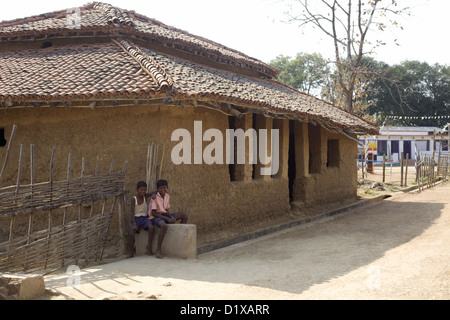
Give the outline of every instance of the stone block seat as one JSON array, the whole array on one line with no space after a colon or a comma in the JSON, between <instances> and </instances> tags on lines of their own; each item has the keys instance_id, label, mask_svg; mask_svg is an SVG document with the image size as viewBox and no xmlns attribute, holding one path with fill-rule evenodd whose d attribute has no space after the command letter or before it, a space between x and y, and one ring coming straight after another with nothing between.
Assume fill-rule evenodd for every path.
<instances>
[{"instance_id":1,"label":"stone block seat","mask_svg":"<svg viewBox=\"0 0 450 320\"><path fill-rule=\"evenodd\" d=\"M178 223L174 224L169 224L164 239L161 250L163 257L177 257L185 259L196 259L197 256L196 225L192 224L181 224ZM136 256L143 255L145 254L148 241L148 232L142 229L135 237L135 246ZM154 235L152 245L153 254L156 251L160 228L155 226L154 229Z\"/></svg>"},{"instance_id":2,"label":"stone block seat","mask_svg":"<svg viewBox=\"0 0 450 320\"><path fill-rule=\"evenodd\" d=\"M33 274L5 273L0 273L0 300L28 300L36 298L44 294L45 292L45 286L44 279L42 275Z\"/></svg>"}]
</instances>

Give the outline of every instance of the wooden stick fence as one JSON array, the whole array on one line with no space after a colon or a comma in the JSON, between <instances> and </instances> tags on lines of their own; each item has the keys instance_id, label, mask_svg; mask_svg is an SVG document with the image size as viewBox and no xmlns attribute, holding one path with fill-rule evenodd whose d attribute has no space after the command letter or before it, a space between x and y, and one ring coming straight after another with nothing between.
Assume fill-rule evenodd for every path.
<instances>
[{"instance_id":1,"label":"wooden stick fence","mask_svg":"<svg viewBox=\"0 0 450 320\"><path fill-rule=\"evenodd\" d=\"M82 158L82 169L80 178L74 179L70 178L71 166L71 157L69 153L67 169L67 179L62 181L54 181L54 165L56 149L53 147L49 173L49 181L35 184L34 175L34 146L30 145L30 161L31 183L27 185L20 185L23 153L23 145L21 145L19 159L16 185L0 188L0 223L9 217L9 233L8 240L0 242L0 272L34 272L40 270L50 272L73 263L77 264L81 259L85 265L93 260L102 260L106 237L117 203L119 203L119 221L127 192L124 188L124 178L127 161L121 171L113 172L114 162L112 162L110 170L107 174L98 174L99 160L98 156L95 172L92 176L85 176L85 162ZM28 226L26 230L26 234L18 235L15 229L15 219L28 214ZM34 216L47 213L47 227L33 232ZM68 221L70 208L78 213L75 220ZM54 215L62 215L62 224L54 226ZM82 218L82 207L90 207L88 218ZM1 172L3 176L7 158L6 156ZM101 208L101 212L95 212L96 207ZM107 208L107 203L112 202L111 208ZM102 202L101 206L97 206L96 202ZM11 138L15 131L14 127Z\"/></svg>"},{"instance_id":2,"label":"wooden stick fence","mask_svg":"<svg viewBox=\"0 0 450 320\"><path fill-rule=\"evenodd\" d=\"M425 188L429 188L435 185L438 180L441 179L445 182L450 172L450 156L438 154L437 165L435 162L434 152L432 156L422 155L418 155L416 161L416 180L418 187L419 192Z\"/></svg>"},{"instance_id":3,"label":"wooden stick fence","mask_svg":"<svg viewBox=\"0 0 450 320\"><path fill-rule=\"evenodd\" d=\"M33 272L41 270L52 271L58 269L74 262L81 258L87 263L93 259L102 259L94 255L98 248L104 246L106 232L114 212L110 212L103 216L99 215L80 221L72 221L63 225L54 227L50 230L41 230L32 234L14 239L13 241L0 244L0 270L3 272Z\"/></svg>"},{"instance_id":4,"label":"wooden stick fence","mask_svg":"<svg viewBox=\"0 0 450 320\"><path fill-rule=\"evenodd\" d=\"M159 156L159 145L153 142L149 142L148 145L147 155L146 174L146 182L149 190L153 190L156 185L157 180L161 179L161 175L164 155L165 148L163 146L160 160L158 160Z\"/></svg>"}]
</instances>

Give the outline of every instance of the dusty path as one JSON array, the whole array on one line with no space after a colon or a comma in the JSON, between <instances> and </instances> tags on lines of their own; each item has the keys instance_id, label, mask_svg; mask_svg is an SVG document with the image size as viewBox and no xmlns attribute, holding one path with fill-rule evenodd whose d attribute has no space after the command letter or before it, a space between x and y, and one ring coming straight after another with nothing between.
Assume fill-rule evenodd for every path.
<instances>
[{"instance_id":1,"label":"dusty path","mask_svg":"<svg viewBox=\"0 0 450 320\"><path fill-rule=\"evenodd\" d=\"M318 221L200 255L197 260L183 260L166 257L162 260L145 256L88 268L81 271L79 288L67 286L70 275L62 273L45 276L46 287L60 294L51 299L217 299L450 299L450 182L418 194L399 194L380 202Z\"/></svg>"}]
</instances>

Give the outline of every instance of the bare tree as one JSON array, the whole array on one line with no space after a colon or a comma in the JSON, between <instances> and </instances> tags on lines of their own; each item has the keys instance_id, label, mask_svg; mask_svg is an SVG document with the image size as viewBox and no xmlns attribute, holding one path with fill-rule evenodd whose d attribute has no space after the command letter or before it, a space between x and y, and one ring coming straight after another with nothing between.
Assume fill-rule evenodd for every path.
<instances>
[{"instance_id":1,"label":"bare tree","mask_svg":"<svg viewBox=\"0 0 450 320\"><path fill-rule=\"evenodd\" d=\"M290 0L295 4L299 5L300 11L299 15L294 14L296 10L293 5L288 13L291 22L299 22L299 27L313 26L319 29L333 40L335 60L334 62L337 70L337 90L342 96L342 107L346 110L353 112L353 104L354 94L358 80L364 72L361 67L361 63L363 56L372 54L376 48L386 43L380 39L369 40L369 33L377 30L382 31L391 26L397 26L401 28L395 18L400 15L409 13L409 7L399 8L396 0L316 0L312 1L304 0Z\"/></svg>"}]
</instances>

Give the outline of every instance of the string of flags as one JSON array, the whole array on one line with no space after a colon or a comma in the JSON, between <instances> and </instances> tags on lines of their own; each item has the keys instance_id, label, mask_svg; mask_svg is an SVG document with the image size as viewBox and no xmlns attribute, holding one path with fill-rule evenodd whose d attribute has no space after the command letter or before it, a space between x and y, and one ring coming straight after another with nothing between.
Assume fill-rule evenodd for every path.
<instances>
[{"instance_id":1,"label":"string of flags","mask_svg":"<svg viewBox=\"0 0 450 320\"><path fill-rule=\"evenodd\" d=\"M400 119L416 120L419 119L423 120L426 119L450 119L450 116L402 116L393 115L389 116L384 116L384 118L397 120Z\"/></svg>"}]
</instances>

